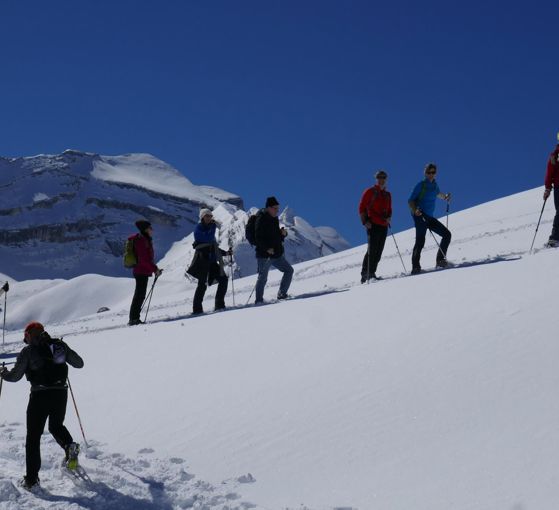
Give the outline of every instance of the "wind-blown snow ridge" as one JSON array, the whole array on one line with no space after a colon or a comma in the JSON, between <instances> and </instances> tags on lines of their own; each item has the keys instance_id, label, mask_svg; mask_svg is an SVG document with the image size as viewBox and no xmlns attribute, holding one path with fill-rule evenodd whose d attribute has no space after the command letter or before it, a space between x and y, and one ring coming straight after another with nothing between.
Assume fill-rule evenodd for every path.
<instances>
[{"instance_id":1,"label":"wind-blown snow ridge","mask_svg":"<svg viewBox=\"0 0 559 510\"><path fill-rule=\"evenodd\" d=\"M194 186L184 175L170 165L148 154L129 154L121 156L101 156L94 161L91 176L104 181L128 184L171 196L175 196L208 204L215 207L220 203L212 197L204 193L198 186Z\"/></svg>"}]
</instances>

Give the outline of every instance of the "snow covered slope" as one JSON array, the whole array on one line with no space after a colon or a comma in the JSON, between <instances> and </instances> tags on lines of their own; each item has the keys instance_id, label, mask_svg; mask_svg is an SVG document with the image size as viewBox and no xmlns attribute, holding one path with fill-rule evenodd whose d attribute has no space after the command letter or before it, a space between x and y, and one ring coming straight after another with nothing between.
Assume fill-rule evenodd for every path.
<instances>
[{"instance_id":1,"label":"snow covered slope","mask_svg":"<svg viewBox=\"0 0 559 510\"><path fill-rule=\"evenodd\" d=\"M121 156L106 156L69 150L59 155L43 155L25 158L0 158L0 189L3 193L0 208L0 270L17 279L44 278L70 278L88 273L121 276L128 274L121 264L125 238L136 231L133 223L139 218L148 219L154 225L156 254L161 259L174 242L190 234L197 222L200 207L221 208L231 216L239 212L236 226L239 234L244 231L243 201L240 197L215 187L194 185L175 168L148 154L129 154ZM289 244L297 247L297 260L306 260L344 249L350 245L334 231L324 243L319 234L305 223L301 228L292 224L294 239ZM251 270L242 266L239 259L238 274L250 274ZM246 260L253 264L253 256Z\"/></svg>"},{"instance_id":2,"label":"snow covered slope","mask_svg":"<svg viewBox=\"0 0 559 510\"><path fill-rule=\"evenodd\" d=\"M254 276L235 281L237 308L196 318L188 316L193 292L164 274L154 293L149 326L125 328L128 301L117 297L110 312L47 324L52 334L61 335L86 358L86 368L70 372L87 435L94 445L82 461L95 483L76 486L60 478L56 465L60 454L50 440L45 441L46 462L41 477L47 496L19 495L11 483L21 474L27 383L4 384L0 413L0 495L6 502L0 508L134 508L281 509L440 510L457 509L554 510L559 502L556 474L559 468L559 407L556 402L559 316L550 290L559 277L558 250L539 250L551 226L551 209L544 213L535 255L527 254L541 205L541 190L532 190L452 215L449 223L454 236L449 255L456 268L401 278L402 266L391 239L377 272L386 279L369 285L358 285L363 246L297 265L290 301L258 307L243 307L254 284ZM406 231L395 236L408 269L414 232ZM425 269L434 264L436 246L428 239L422 262ZM7 335L9 353L21 347L19 330ZM274 296L280 276L272 272L266 297ZM70 409L68 423L77 438L79 428ZM100 288L107 303L112 291ZM206 305L210 309L212 295L208 292Z\"/></svg>"}]
</instances>

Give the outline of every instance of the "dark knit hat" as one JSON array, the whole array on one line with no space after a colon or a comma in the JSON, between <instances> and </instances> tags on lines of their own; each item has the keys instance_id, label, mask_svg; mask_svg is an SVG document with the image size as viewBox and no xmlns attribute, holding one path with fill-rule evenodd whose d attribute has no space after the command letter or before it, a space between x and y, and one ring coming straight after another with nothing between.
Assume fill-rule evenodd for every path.
<instances>
[{"instance_id":1,"label":"dark knit hat","mask_svg":"<svg viewBox=\"0 0 559 510\"><path fill-rule=\"evenodd\" d=\"M267 198L266 201L265 207L272 207L280 204L274 196L271 196Z\"/></svg>"},{"instance_id":2,"label":"dark knit hat","mask_svg":"<svg viewBox=\"0 0 559 510\"><path fill-rule=\"evenodd\" d=\"M135 222L135 224L139 231L142 233L148 228L151 227L151 223L149 221L145 220L139 220Z\"/></svg>"}]
</instances>

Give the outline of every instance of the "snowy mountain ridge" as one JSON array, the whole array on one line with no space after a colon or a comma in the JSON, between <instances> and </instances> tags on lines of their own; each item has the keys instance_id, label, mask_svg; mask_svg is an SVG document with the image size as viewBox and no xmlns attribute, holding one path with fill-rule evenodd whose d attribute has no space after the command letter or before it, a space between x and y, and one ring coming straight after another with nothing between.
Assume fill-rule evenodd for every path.
<instances>
[{"instance_id":1,"label":"snowy mountain ridge","mask_svg":"<svg viewBox=\"0 0 559 510\"><path fill-rule=\"evenodd\" d=\"M48 278L69 278L88 273L97 273L110 276L124 276L129 273L122 266L123 241L135 230L134 221L144 217L154 225L156 257L162 258L174 242L189 235L198 221L198 213L201 208L215 209L223 205L231 214L244 208L243 199L232 193L209 185L197 186L170 165L148 154L130 154L119 156L106 156L72 150L68 150L58 155L44 155L20 158L0 158L0 187L3 199L0 208L0 270L17 279ZM301 261L327 253L313 248L315 235L312 228L304 231L312 236L308 253L300 252ZM347 247L347 243L335 231L330 246Z\"/></svg>"}]
</instances>

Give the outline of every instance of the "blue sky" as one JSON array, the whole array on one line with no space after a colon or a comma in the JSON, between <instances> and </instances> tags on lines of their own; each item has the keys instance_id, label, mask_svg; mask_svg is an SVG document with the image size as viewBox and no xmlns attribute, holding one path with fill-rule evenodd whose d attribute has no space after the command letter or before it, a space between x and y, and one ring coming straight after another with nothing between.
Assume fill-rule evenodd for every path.
<instances>
[{"instance_id":1,"label":"blue sky","mask_svg":"<svg viewBox=\"0 0 559 510\"><path fill-rule=\"evenodd\" d=\"M260 205L270 193L315 225L332 225L354 245L365 241L356 210L362 190L372 183L377 168L387 169L395 208L393 226L397 232L413 226L405 203L426 162L438 162L440 188L454 192L453 211L543 184L546 159L559 132L559 2L386 2L342 0L229 1L22 0L1 2L0 11L0 156L13 156L54 153L70 148L107 154L148 152L174 165L196 184L211 184L242 195L247 206Z\"/></svg>"}]
</instances>

